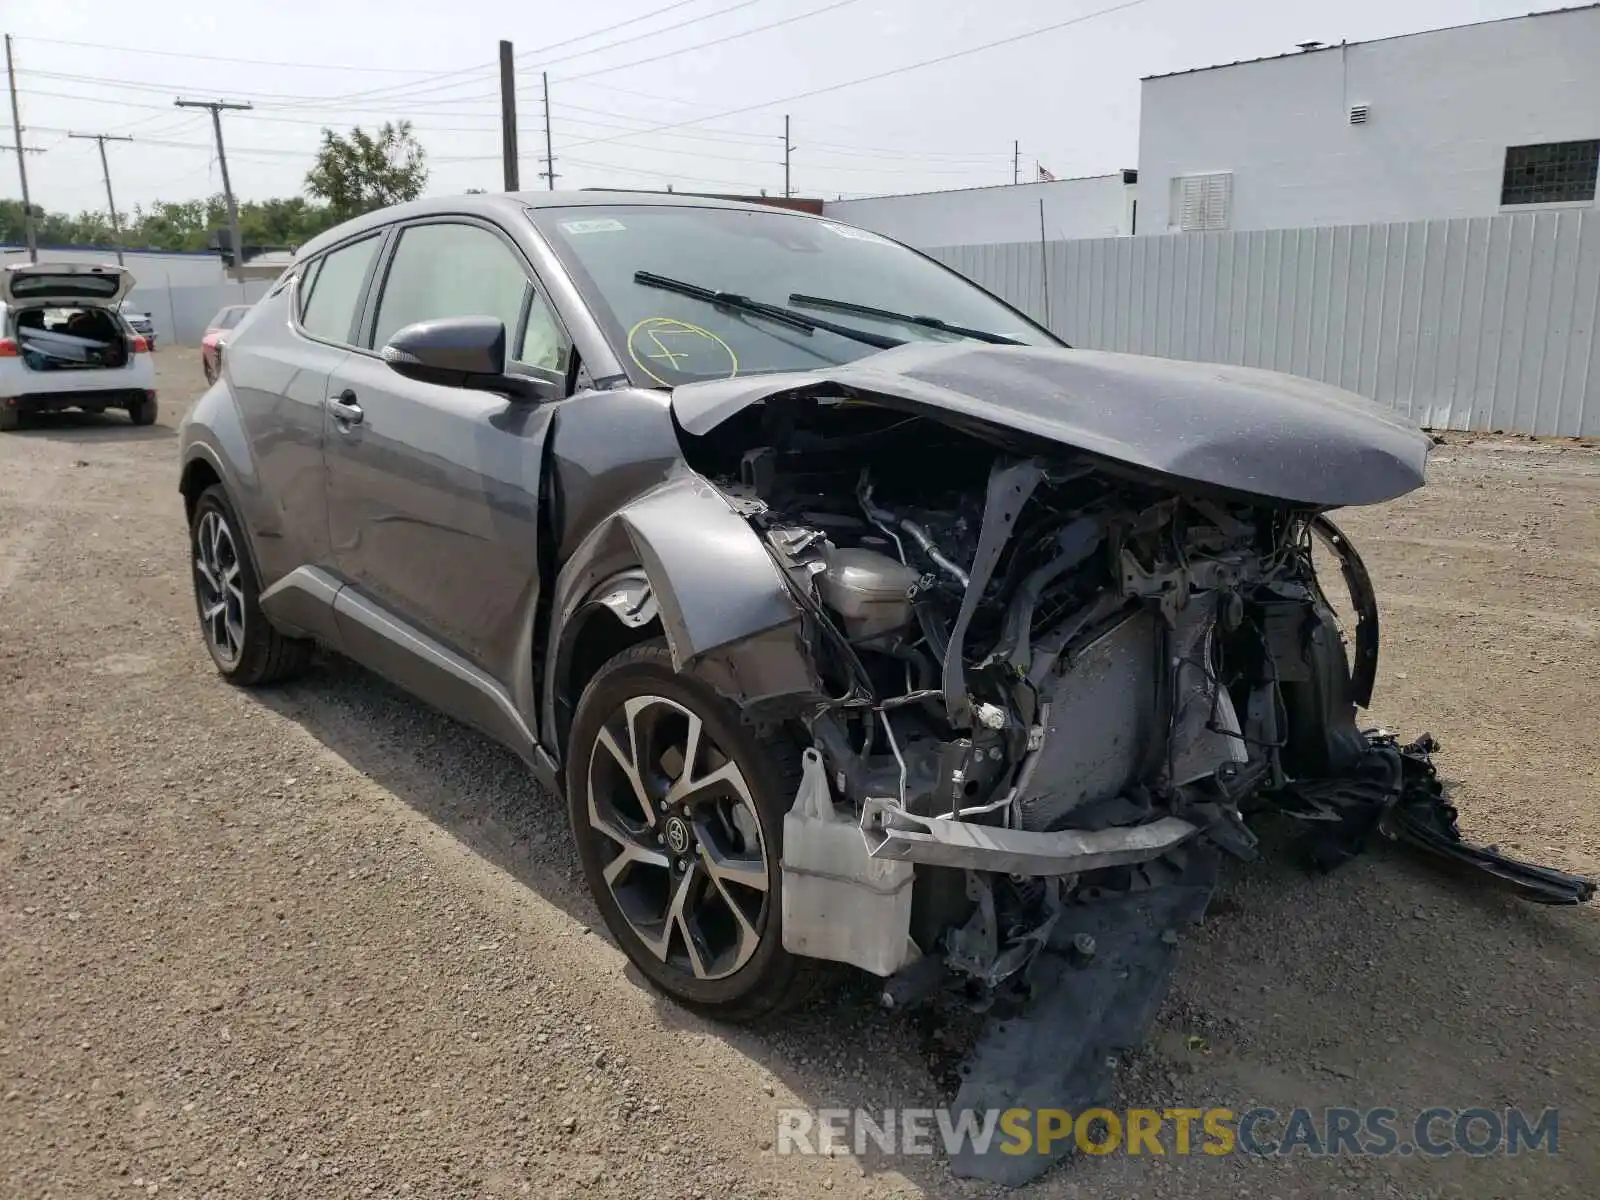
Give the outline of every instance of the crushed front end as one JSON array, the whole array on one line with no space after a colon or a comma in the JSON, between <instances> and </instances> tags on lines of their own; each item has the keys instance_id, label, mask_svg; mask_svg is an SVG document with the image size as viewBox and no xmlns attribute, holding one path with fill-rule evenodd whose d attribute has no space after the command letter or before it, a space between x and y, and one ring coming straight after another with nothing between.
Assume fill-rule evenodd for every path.
<instances>
[{"instance_id":1,"label":"crushed front end","mask_svg":"<svg viewBox=\"0 0 1600 1200\"><path fill-rule=\"evenodd\" d=\"M1115 1058L1142 1041L1165 993L1183 928L1203 916L1223 855L1251 858L1257 842L1243 815L1270 803L1308 820L1331 862L1380 825L1444 845L1454 838L1422 747L1361 731L1355 714L1370 701L1378 660L1378 606L1358 555L1318 505L1145 470L978 422L950 420L827 394L773 398L701 448L702 468L761 535L805 613L809 650L830 695L803 716L812 747L784 841L784 945L793 952L852 963L883 977L886 1006L952 996L995 1015L963 1069L957 1109L1082 1108L1105 1099ZM1057 1158L968 1152L951 1164L957 1174L1019 1184ZM1588 899L1593 886L1548 872L1519 882L1553 903ZM1320 541L1343 576L1345 625L1317 579L1312 549Z\"/></svg>"}]
</instances>

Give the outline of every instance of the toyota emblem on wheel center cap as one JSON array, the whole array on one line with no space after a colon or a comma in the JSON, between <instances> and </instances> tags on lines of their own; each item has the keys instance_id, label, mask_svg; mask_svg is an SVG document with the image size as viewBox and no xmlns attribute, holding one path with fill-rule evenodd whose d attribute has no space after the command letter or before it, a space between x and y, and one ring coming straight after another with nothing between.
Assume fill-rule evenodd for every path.
<instances>
[{"instance_id":1,"label":"toyota emblem on wheel center cap","mask_svg":"<svg viewBox=\"0 0 1600 1200\"><path fill-rule=\"evenodd\" d=\"M665 823L664 835L667 846L675 854L683 854L688 850L691 842L691 835L687 823L681 818L674 816Z\"/></svg>"}]
</instances>

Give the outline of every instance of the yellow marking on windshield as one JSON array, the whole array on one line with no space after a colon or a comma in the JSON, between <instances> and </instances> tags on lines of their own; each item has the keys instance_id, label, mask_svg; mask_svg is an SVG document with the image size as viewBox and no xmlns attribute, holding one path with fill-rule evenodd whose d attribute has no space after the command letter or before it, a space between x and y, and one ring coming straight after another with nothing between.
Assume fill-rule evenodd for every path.
<instances>
[{"instance_id":1,"label":"yellow marking on windshield","mask_svg":"<svg viewBox=\"0 0 1600 1200\"><path fill-rule=\"evenodd\" d=\"M628 332L627 345L630 356L637 366L654 381L664 386L672 386L672 382L652 369L651 362L670 372L712 375L718 370L725 355L727 364L726 379L738 374L738 360L731 346L711 330L679 319L661 316L652 316L640 320ZM702 360L708 357L717 364L708 368L702 365Z\"/></svg>"}]
</instances>

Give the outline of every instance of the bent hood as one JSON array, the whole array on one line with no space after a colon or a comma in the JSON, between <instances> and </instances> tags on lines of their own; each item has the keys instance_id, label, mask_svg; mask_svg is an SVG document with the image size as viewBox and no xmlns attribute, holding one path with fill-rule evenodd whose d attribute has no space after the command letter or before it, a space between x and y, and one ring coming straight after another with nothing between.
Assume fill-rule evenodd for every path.
<instances>
[{"instance_id":1,"label":"bent hood","mask_svg":"<svg viewBox=\"0 0 1600 1200\"><path fill-rule=\"evenodd\" d=\"M672 405L678 424L691 434L704 434L751 405L780 396L844 396L968 424L978 422L1019 432L1167 476L1301 504L1332 507L1378 503L1422 486L1430 439L1409 422L1351 392L1298 377L1264 370L1103 352L963 343L915 343L817 371L756 375L682 385L673 390Z\"/></svg>"}]
</instances>

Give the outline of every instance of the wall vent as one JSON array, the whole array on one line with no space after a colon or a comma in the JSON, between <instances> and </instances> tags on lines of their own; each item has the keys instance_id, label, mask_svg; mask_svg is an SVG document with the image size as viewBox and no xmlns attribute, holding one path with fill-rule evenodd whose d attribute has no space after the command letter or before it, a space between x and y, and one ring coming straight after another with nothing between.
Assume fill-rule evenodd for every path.
<instances>
[{"instance_id":1,"label":"wall vent","mask_svg":"<svg viewBox=\"0 0 1600 1200\"><path fill-rule=\"evenodd\" d=\"M1349 121L1351 125L1362 125L1368 123L1369 117L1369 106L1364 104L1352 106L1349 111Z\"/></svg>"},{"instance_id":2,"label":"wall vent","mask_svg":"<svg viewBox=\"0 0 1600 1200\"><path fill-rule=\"evenodd\" d=\"M1218 172L1206 174L1175 177L1172 181L1173 193L1171 203L1172 223L1183 232L1230 229L1231 225L1232 172Z\"/></svg>"}]
</instances>

